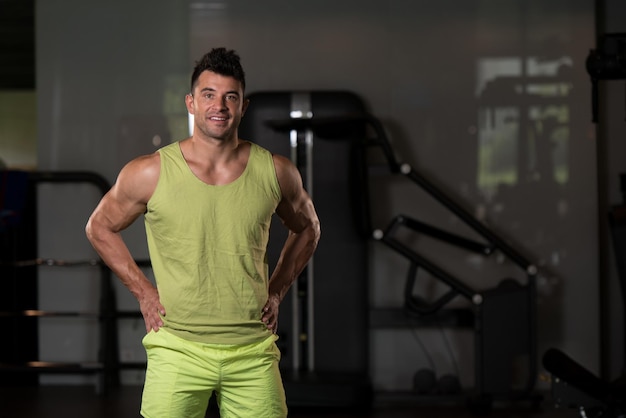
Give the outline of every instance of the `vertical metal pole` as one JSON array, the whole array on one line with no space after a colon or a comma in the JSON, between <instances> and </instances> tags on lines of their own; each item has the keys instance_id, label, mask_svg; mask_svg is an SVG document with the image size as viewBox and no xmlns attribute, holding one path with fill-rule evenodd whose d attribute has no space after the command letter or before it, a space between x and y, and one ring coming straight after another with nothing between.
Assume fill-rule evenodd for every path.
<instances>
[{"instance_id":1,"label":"vertical metal pole","mask_svg":"<svg viewBox=\"0 0 626 418\"><path fill-rule=\"evenodd\" d=\"M607 219L610 207L608 186L609 182L608 152L607 141L609 137L607 129L608 120L606 112L598 112L595 128L596 142L596 159L597 171L596 175L598 218L597 222L598 236L598 275L599 297L598 301L599 307L599 353L600 359L599 374L602 379L609 380L612 372L615 368L611 366L611 339L610 330L611 310L610 262L609 251L611 251ZM594 2L595 30L595 49L600 46L602 36L606 33L607 2L604 0L598 0ZM607 102L607 91L604 84L598 84L596 79L596 98L598 109L602 109Z\"/></svg>"},{"instance_id":2,"label":"vertical metal pole","mask_svg":"<svg viewBox=\"0 0 626 418\"><path fill-rule=\"evenodd\" d=\"M306 361L306 368L311 372L314 368L314 336L313 303L314 299L313 276L313 259L306 266L307 289L306 310L306 329L302 330L302 319L300 313L300 290L299 279L295 282L292 291L292 309L293 313L292 330L293 359L292 364L294 370L299 370L301 366L300 362L302 355L300 349L301 339L306 339L307 356ZM308 119L312 118L310 94L305 92L292 93L290 117L294 119ZM306 157L303 176L305 186L312 198L313 171L312 164L312 150L313 134L312 130L308 129L304 133L304 142ZM299 145L298 130L290 130L291 161L301 170L301 163L299 156Z\"/></svg>"},{"instance_id":3,"label":"vertical metal pole","mask_svg":"<svg viewBox=\"0 0 626 418\"><path fill-rule=\"evenodd\" d=\"M291 347L292 353L292 366L294 371L300 370L300 336L301 332L300 327L299 298L299 281L297 278L292 286L291 295L292 317ZM290 130L290 157L292 162L297 165L297 157L298 135L297 130Z\"/></svg>"},{"instance_id":4,"label":"vertical metal pole","mask_svg":"<svg viewBox=\"0 0 626 418\"><path fill-rule=\"evenodd\" d=\"M312 258L307 266L306 272L307 276L307 338L308 370L312 372L315 368L315 355L314 344L315 340L314 323L314 261ZM313 133L311 129L307 129L305 133L306 159L306 187L310 196L313 197Z\"/></svg>"}]
</instances>

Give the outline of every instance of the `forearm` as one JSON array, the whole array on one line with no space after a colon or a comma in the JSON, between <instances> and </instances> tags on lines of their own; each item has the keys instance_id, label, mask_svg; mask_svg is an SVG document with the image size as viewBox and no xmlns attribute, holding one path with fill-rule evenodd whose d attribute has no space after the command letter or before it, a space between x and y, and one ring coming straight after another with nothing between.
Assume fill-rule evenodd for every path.
<instances>
[{"instance_id":1,"label":"forearm","mask_svg":"<svg viewBox=\"0 0 626 418\"><path fill-rule=\"evenodd\" d=\"M146 292L154 288L152 284L138 266L121 236L119 232L111 231L95 222L90 220L86 228L86 234L88 239L103 261L139 301Z\"/></svg>"},{"instance_id":2,"label":"forearm","mask_svg":"<svg viewBox=\"0 0 626 418\"><path fill-rule=\"evenodd\" d=\"M319 230L319 225L315 224L298 233L290 232L283 248L280 256L269 282L269 293L270 297L277 297L279 302L283 300L290 287L304 269L316 250L320 235Z\"/></svg>"}]
</instances>

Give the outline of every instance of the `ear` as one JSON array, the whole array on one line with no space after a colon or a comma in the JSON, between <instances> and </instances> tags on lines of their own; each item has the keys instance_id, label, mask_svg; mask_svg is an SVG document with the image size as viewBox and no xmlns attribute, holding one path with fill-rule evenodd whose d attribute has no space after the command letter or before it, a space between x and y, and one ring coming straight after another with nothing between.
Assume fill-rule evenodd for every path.
<instances>
[{"instance_id":1,"label":"ear","mask_svg":"<svg viewBox=\"0 0 626 418\"><path fill-rule=\"evenodd\" d=\"M185 103L188 113L193 114L194 114L194 98L192 94L190 93L185 95Z\"/></svg>"},{"instance_id":2,"label":"ear","mask_svg":"<svg viewBox=\"0 0 626 418\"><path fill-rule=\"evenodd\" d=\"M244 116L250 102L250 100L246 98L243 103L242 106L242 117Z\"/></svg>"}]
</instances>

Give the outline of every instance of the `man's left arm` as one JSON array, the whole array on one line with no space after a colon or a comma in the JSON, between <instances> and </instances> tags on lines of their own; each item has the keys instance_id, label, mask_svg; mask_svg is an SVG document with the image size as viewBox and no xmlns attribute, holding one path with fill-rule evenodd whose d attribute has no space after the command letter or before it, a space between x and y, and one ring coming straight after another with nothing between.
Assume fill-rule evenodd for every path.
<instances>
[{"instance_id":1,"label":"man's left arm","mask_svg":"<svg viewBox=\"0 0 626 418\"><path fill-rule=\"evenodd\" d=\"M291 286L303 270L315 251L320 237L320 223L311 198L303 187L301 176L296 167L286 158L275 154L274 162L282 196L277 208L276 212L289 232L278 261L269 281L269 298L263 309L262 320L271 331L276 332L279 306Z\"/></svg>"}]
</instances>

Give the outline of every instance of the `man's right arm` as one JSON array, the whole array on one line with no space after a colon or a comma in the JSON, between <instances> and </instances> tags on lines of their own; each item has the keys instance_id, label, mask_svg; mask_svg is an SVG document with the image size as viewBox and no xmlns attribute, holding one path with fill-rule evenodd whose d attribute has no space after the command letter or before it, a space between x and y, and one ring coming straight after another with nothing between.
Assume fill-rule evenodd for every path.
<instances>
[{"instance_id":1,"label":"man's right arm","mask_svg":"<svg viewBox=\"0 0 626 418\"><path fill-rule=\"evenodd\" d=\"M87 238L102 259L120 279L138 300L148 333L153 328L156 332L163 324L161 315L165 315L165 310L161 304L157 290L138 267L121 236L121 232L135 221L139 216L145 212L147 203L157 183L160 169L160 161L158 153L146 156L140 157L130 162L121 170L113 187L104 196L88 220L86 227Z\"/></svg>"}]
</instances>

